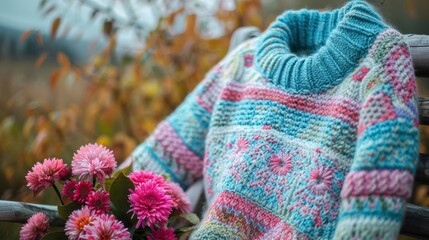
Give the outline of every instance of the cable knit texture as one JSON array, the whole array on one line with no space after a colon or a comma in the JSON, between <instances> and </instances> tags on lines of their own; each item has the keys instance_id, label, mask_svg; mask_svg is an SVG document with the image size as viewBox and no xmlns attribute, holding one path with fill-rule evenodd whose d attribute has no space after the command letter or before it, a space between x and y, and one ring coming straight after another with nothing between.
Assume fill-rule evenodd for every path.
<instances>
[{"instance_id":1,"label":"cable knit texture","mask_svg":"<svg viewBox=\"0 0 429 240\"><path fill-rule=\"evenodd\" d=\"M135 170L144 168L168 175L185 188L200 178L204 179L207 207L202 222L191 236L195 239L396 239L401 225L406 199L410 197L418 152L418 120L414 72L408 48L402 35L385 24L380 16L365 2L355 0L336 10L322 13L312 10L289 11L278 17L268 30L259 37L244 43L218 63L178 109L159 125L155 132L133 152Z\"/></svg>"}]
</instances>

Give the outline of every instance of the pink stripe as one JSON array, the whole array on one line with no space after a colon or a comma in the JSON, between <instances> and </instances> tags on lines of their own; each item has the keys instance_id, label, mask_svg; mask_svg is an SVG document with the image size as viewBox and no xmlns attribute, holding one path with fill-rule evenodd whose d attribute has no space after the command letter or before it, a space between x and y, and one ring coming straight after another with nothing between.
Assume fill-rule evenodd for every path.
<instances>
[{"instance_id":1,"label":"pink stripe","mask_svg":"<svg viewBox=\"0 0 429 240\"><path fill-rule=\"evenodd\" d=\"M200 97L197 98L197 103L205 109L210 113L212 112L212 107L204 101L205 100Z\"/></svg>"},{"instance_id":2,"label":"pink stripe","mask_svg":"<svg viewBox=\"0 0 429 240\"><path fill-rule=\"evenodd\" d=\"M225 88L221 94L221 99L229 101L238 102L244 100L265 100L274 101L290 108L314 114L336 118L346 122L353 126L357 125L359 114L359 105L349 100L341 98L316 98L309 94L305 99L304 97L274 90L267 89L263 89L255 87L241 88L235 85L231 85Z\"/></svg>"},{"instance_id":3,"label":"pink stripe","mask_svg":"<svg viewBox=\"0 0 429 240\"><path fill-rule=\"evenodd\" d=\"M193 179L202 177L203 163L202 159L196 155L196 154L189 150L180 137L168 122L163 121L159 125L155 131L153 135L154 139L159 143L162 149L165 153L165 155L172 157L178 165L183 167L186 171L190 173Z\"/></svg>"},{"instance_id":4,"label":"pink stripe","mask_svg":"<svg viewBox=\"0 0 429 240\"><path fill-rule=\"evenodd\" d=\"M204 86L202 92L198 94L197 99L197 103L207 110L208 112L212 112L213 105L214 105L221 90L221 86L219 82L220 81L210 81L212 82L207 82Z\"/></svg>"},{"instance_id":5,"label":"pink stripe","mask_svg":"<svg viewBox=\"0 0 429 240\"><path fill-rule=\"evenodd\" d=\"M295 237L299 239L308 239L306 236L294 230L291 226L284 222L277 216L265 210L251 201L233 192L221 192L210 206L207 214L201 225L203 228L205 223L218 222L233 226L239 232L247 236L247 239L271 239L275 240L279 239L291 239Z\"/></svg>"},{"instance_id":6,"label":"pink stripe","mask_svg":"<svg viewBox=\"0 0 429 240\"><path fill-rule=\"evenodd\" d=\"M381 195L404 198L410 198L412 191L413 179L413 175L409 172L405 170L372 170L370 171L352 171L347 176L341 194L342 198L374 195L379 196Z\"/></svg>"},{"instance_id":7,"label":"pink stripe","mask_svg":"<svg viewBox=\"0 0 429 240\"><path fill-rule=\"evenodd\" d=\"M273 228L275 226L280 222L280 218L266 211L254 203L244 198L237 194L230 192L221 192L216 198L214 202L210 206L211 210L219 211L223 208L234 209L234 211L229 214L241 215L245 216L248 220L252 220L256 223L258 223L269 229ZM239 215L235 217L240 217ZM233 216L230 217L233 218Z\"/></svg>"}]
</instances>

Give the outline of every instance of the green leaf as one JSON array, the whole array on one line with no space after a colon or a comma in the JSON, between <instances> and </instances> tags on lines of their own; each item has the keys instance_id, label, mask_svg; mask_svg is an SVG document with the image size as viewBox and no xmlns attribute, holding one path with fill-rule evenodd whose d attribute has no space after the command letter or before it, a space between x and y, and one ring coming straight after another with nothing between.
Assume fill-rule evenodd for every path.
<instances>
[{"instance_id":1,"label":"green leaf","mask_svg":"<svg viewBox=\"0 0 429 240\"><path fill-rule=\"evenodd\" d=\"M115 207L118 212L123 214L128 212L127 211L130 209L130 205L128 201L128 196L130 193L129 189L134 189L134 185L132 181L121 172L120 172L111 185L110 189L109 190L110 195L110 199L112 203Z\"/></svg>"},{"instance_id":2,"label":"green leaf","mask_svg":"<svg viewBox=\"0 0 429 240\"><path fill-rule=\"evenodd\" d=\"M109 190L110 198L112 203L111 208L112 212L118 220L122 221L125 227L129 228L137 222L137 219L132 219L132 213L126 213L130 210L130 205L128 201L128 196L130 193L129 189L134 189L134 185L130 179L123 174L125 173L120 172L117 177L113 179L113 181Z\"/></svg>"},{"instance_id":3,"label":"green leaf","mask_svg":"<svg viewBox=\"0 0 429 240\"><path fill-rule=\"evenodd\" d=\"M65 220L67 220L69 216L73 211L81 208L82 206L82 205L76 202L71 202L71 203L64 205L62 205L58 206L58 213L61 218Z\"/></svg>"},{"instance_id":4,"label":"green leaf","mask_svg":"<svg viewBox=\"0 0 429 240\"><path fill-rule=\"evenodd\" d=\"M198 224L200 220L198 216L196 214L192 213L187 213L189 214L183 214L171 217L169 222L173 223L175 221L178 219L184 219L188 221L190 223L194 225L196 225Z\"/></svg>"},{"instance_id":5,"label":"green leaf","mask_svg":"<svg viewBox=\"0 0 429 240\"><path fill-rule=\"evenodd\" d=\"M113 174L113 178L116 178L120 173L124 173L122 174L127 175L131 173L132 172L132 168L133 166L131 163L130 165L120 170L115 171Z\"/></svg>"},{"instance_id":6,"label":"green leaf","mask_svg":"<svg viewBox=\"0 0 429 240\"><path fill-rule=\"evenodd\" d=\"M111 178L106 178L105 181L105 188L107 192L110 192L110 189L112 184L119 175L119 174L124 173L122 174L127 175L132 172L132 164L129 165L129 166L120 170L115 170ZM101 188L101 187L100 183L97 183L96 188Z\"/></svg>"},{"instance_id":7,"label":"green leaf","mask_svg":"<svg viewBox=\"0 0 429 240\"><path fill-rule=\"evenodd\" d=\"M68 239L67 236L66 236L64 231L53 231L55 232L50 232L45 235L45 236L40 239L42 240L66 240Z\"/></svg>"},{"instance_id":8,"label":"green leaf","mask_svg":"<svg viewBox=\"0 0 429 240\"><path fill-rule=\"evenodd\" d=\"M182 227L175 230L175 233L180 233L178 234L183 233L190 232L194 231L197 227L196 226L192 226L190 227Z\"/></svg>"},{"instance_id":9,"label":"green leaf","mask_svg":"<svg viewBox=\"0 0 429 240\"><path fill-rule=\"evenodd\" d=\"M111 178L106 178L105 181L105 188L107 192L109 192L112 184L114 182L115 178L113 177ZM101 188L101 187L100 183L97 183L96 186L96 188Z\"/></svg>"},{"instance_id":10,"label":"green leaf","mask_svg":"<svg viewBox=\"0 0 429 240\"><path fill-rule=\"evenodd\" d=\"M191 231L189 232L182 233L178 234L175 235L177 235L179 240L185 240L189 239L189 237L192 232Z\"/></svg>"}]
</instances>

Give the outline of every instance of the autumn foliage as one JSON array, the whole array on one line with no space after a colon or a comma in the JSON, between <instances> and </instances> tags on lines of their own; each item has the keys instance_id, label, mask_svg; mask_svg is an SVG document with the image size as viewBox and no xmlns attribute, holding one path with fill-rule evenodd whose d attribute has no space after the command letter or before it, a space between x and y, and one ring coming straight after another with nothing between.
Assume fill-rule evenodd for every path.
<instances>
[{"instance_id":1,"label":"autumn foliage","mask_svg":"<svg viewBox=\"0 0 429 240\"><path fill-rule=\"evenodd\" d=\"M30 196L22 196L22 176L35 162L48 156L65 156L78 146L88 142L97 142L112 148L119 162L123 161L131 152L137 144L145 139L155 127L159 121L167 116L201 80L210 68L218 62L228 51L230 38L234 30L243 25L253 25L262 29L267 23L262 20L260 0L239 0L231 7L231 1L218 1L211 14L211 19L218 24L213 27L199 15L199 7L190 6L190 1L163 1L165 9L159 16L153 29L146 29L136 18L136 7L129 1L118 1L126 10L127 18L120 18L110 9L90 0L83 0L78 3L90 9L87 21L100 21L99 38L103 50L97 52L84 64L78 64L63 52L46 51L46 46L64 38L64 32L74 28L73 22L69 22L60 14L61 0L40 0L40 10L43 14L52 19L49 36L34 29L23 32L19 42L35 40L42 51L33 64L37 70L54 59L56 66L47 77L52 93L77 96L60 104L38 104L38 98L28 102L24 120L18 123L14 122L23 152L3 155L17 159L18 170L8 168L0 169L0 175L4 176L11 185L4 188L15 189L9 195L9 199L30 200ZM118 49L118 37L124 29L132 31L139 39L141 47L125 53ZM66 85L71 84L75 93L67 93ZM7 146L2 146L0 151L5 152L9 150ZM156 4L149 1L141 1L150 4ZM218 34L213 34L213 29L217 30ZM75 27L82 32L86 30Z\"/></svg>"}]
</instances>

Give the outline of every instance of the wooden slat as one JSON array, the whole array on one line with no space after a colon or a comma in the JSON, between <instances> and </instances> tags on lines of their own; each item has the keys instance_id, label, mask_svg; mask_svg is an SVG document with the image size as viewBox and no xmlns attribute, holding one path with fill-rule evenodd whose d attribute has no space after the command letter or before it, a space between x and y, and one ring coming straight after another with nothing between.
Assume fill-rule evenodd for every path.
<instances>
[{"instance_id":1,"label":"wooden slat","mask_svg":"<svg viewBox=\"0 0 429 240\"><path fill-rule=\"evenodd\" d=\"M239 45L249 39L256 37L260 34L260 30L256 27L252 26L247 26L249 27L241 27L235 30L231 38L229 47L228 52L230 52L234 49Z\"/></svg>"},{"instance_id":2,"label":"wooden slat","mask_svg":"<svg viewBox=\"0 0 429 240\"><path fill-rule=\"evenodd\" d=\"M429 36L427 35L417 35L412 34L408 35L405 35L406 39L407 42L410 47L410 52L413 59L413 63L415 70L415 72L416 76L421 77L429 77Z\"/></svg>"},{"instance_id":3,"label":"wooden slat","mask_svg":"<svg viewBox=\"0 0 429 240\"><path fill-rule=\"evenodd\" d=\"M420 154L419 159L417 166L416 176L415 180L418 182L422 183L429 184L429 154Z\"/></svg>"},{"instance_id":4,"label":"wooden slat","mask_svg":"<svg viewBox=\"0 0 429 240\"><path fill-rule=\"evenodd\" d=\"M65 226L65 221L61 219L57 213L57 207L51 205L33 204L20 202L0 200L0 221L14 222L19 223L25 223L29 217L36 213L40 212L44 212L50 219L50 226L57 227Z\"/></svg>"},{"instance_id":5,"label":"wooden slat","mask_svg":"<svg viewBox=\"0 0 429 240\"><path fill-rule=\"evenodd\" d=\"M419 110L420 122L421 125L429 125L429 98L419 98L418 106Z\"/></svg>"},{"instance_id":6,"label":"wooden slat","mask_svg":"<svg viewBox=\"0 0 429 240\"><path fill-rule=\"evenodd\" d=\"M21 223L25 223L29 217L38 212L43 212L47 214L50 218L50 226L55 227L60 227L64 226L65 222L59 217L57 213L56 206L48 205L44 205L24 203L20 202L8 201L0 200L0 221L4 221ZM407 204L405 217L401 231L403 233L426 237L429 237L429 230L428 226L429 220L429 209L421 207L411 204Z\"/></svg>"},{"instance_id":7,"label":"wooden slat","mask_svg":"<svg viewBox=\"0 0 429 240\"><path fill-rule=\"evenodd\" d=\"M417 235L415 236L425 237L425 239L429 238L429 209L412 204L407 204L406 209L405 216L401 230L401 233L406 234Z\"/></svg>"}]
</instances>

